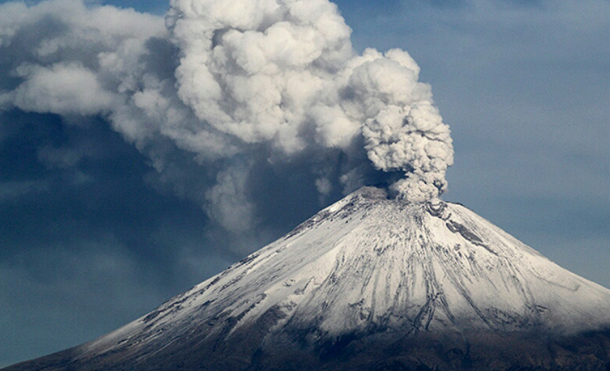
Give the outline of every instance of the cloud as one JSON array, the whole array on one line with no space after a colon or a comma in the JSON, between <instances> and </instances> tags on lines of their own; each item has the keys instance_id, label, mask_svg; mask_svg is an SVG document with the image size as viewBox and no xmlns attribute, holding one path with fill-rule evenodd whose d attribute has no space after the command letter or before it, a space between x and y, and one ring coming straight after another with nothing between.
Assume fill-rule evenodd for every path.
<instances>
[{"instance_id":1,"label":"cloud","mask_svg":"<svg viewBox=\"0 0 610 371\"><path fill-rule=\"evenodd\" d=\"M94 115L108 111L115 103L114 94L104 90L98 82L93 72L76 64L65 64L59 63L47 68L38 66L22 65L16 69L16 74L25 80L14 92L13 105L25 111L44 113Z\"/></svg>"},{"instance_id":2,"label":"cloud","mask_svg":"<svg viewBox=\"0 0 610 371\"><path fill-rule=\"evenodd\" d=\"M206 198L211 204L208 210L208 214L215 220L216 220L230 232L240 233L248 230L253 225L253 206L248 198L246 171L242 168L246 165L241 164L220 171L217 175L217 184L211 188L206 193Z\"/></svg>"},{"instance_id":3,"label":"cloud","mask_svg":"<svg viewBox=\"0 0 610 371\"><path fill-rule=\"evenodd\" d=\"M12 201L28 195L33 193L37 193L46 192L48 189L48 184L43 181L7 181L5 182L0 182L0 203Z\"/></svg>"},{"instance_id":4,"label":"cloud","mask_svg":"<svg viewBox=\"0 0 610 371\"><path fill-rule=\"evenodd\" d=\"M429 85L418 82L419 66L406 52L396 49L383 53L370 49L360 55L354 51L350 39L351 31L333 3L326 0L302 1L247 1L175 0L165 19L109 6L87 6L80 0L48 0L33 6L9 3L2 5L0 44L3 54L12 56L1 60L5 83L0 88L2 109L60 115L65 123L77 124L91 117L101 117L150 159L159 176L151 178L158 186L199 203L220 228L243 236L256 234L266 217L261 214L261 193L252 192L251 184L262 180L253 173L265 163L272 168L273 178L262 181L267 185L292 177L282 171L307 173L308 182L292 190L304 194L314 190L322 204L363 185L389 182L399 196L419 203L446 191L445 170L452 164L453 152L449 130L435 108ZM70 167L81 161L77 152L66 152L48 145L39 151L39 159L48 166Z\"/></svg>"},{"instance_id":5,"label":"cloud","mask_svg":"<svg viewBox=\"0 0 610 371\"><path fill-rule=\"evenodd\" d=\"M278 2L272 1L219 3L211 1L174 1L168 16L168 23L174 43L178 46L182 57L176 72L179 98L192 109L200 121L245 144L265 144L278 156L287 157L315 148L319 150L339 149L349 156L359 136L364 134L366 152L377 170L407 173L400 186L394 187L401 196L413 201L424 201L445 191L444 171L452 162L452 148L447 125L443 124L437 111L416 109L417 104L433 106L429 86L418 82L419 67L406 52L395 49L383 54L371 49L360 56L353 51L349 37L351 32L333 3L321 0L306 2ZM421 142L430 133L442 146ZM380 138L373 126L386 132L386 138ZM340 175L340 179L349 178L353 168ZM416 130L407 129L409 119L416 126ZM433 124L423 129L419 121ZM445 164L429 167L430 162ZM432 171L436 174L429 176L423 174ZM388 118L391 110L395 117ZM418 147L419 154L412 153Z\"/></svg>"}]
</instances>

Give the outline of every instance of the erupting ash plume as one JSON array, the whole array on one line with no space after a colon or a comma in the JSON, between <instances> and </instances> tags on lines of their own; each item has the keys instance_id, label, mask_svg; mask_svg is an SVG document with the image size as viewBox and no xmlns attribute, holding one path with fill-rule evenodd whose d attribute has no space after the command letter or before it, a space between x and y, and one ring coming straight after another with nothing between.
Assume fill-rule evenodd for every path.
<instances>
[{"instance_id":1,"label":"erupting ash plume","mask_svg":"<svg viewBox=\"0 0 610 371\"><path fill-rule=\"evenodd\" d=\"M3 4L0 10L0 52L8 58L0 60L3 77L0 86L0 112L14 110L61 115L67 123L77 122L83 117L102 117L151 160L160 181L180 195L200 202L213 220L228 231L240 233L252 229L259 221L260 190L271 184L290 183L292 174L300 174L299 187L289 193L297 194L307 187L317 190L323 202L366 185L386 183L396 196L417 203L437 197L446 189L445 172L454 160L450 133L433 102L430 86L418 81L419 67L409 54L395 48L384 53L369 48L359 55L350 43L350 30L334 4L326 0L173 0L165 19L110 7L86 7L81 0L50 0L31 7L21 3ZM276 177L270 180L259 174L263 171Z\"/></svg>"},{"instance_id":2,"label":"erupting ash plume","mask_svg":"<svg viewBox=\"0 0 610 371\"><path fill-rule=\"evenodd\" d=\"M191 108L203 124L196 131L204 134L213 129L247 143L268 143L283 156L289 156L312 147L337 148L346 151L361 135L368 158L378 170L403 172L406 176L391 186L401 197L417 202L436 197L446 189L445 172L454 159L448 125L444 124L433 102L429 85L418 82L419 67L406 52L395 49L384 54L369 48L362 55L355 55L350 40L350 30L338 13L335 5L325 0L270 0L248 1L174 0L166 21L173 40L179 48L181 57L176 73L179 98Z\"/></svg>"}]
</instances>

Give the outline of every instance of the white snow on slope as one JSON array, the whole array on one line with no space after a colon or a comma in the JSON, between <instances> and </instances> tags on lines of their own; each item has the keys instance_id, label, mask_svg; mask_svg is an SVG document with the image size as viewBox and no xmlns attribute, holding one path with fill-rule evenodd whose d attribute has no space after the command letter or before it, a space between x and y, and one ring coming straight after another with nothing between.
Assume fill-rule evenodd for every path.
<instances>
[{"instance_id":1,"label":"white snow on slope","mask_svg":"<svg viewBox=\"0 0 610 371\"><path fill-rule=\"evenodd\" d=\"M315 329L315 336L320 338L345 334L387 331L408 334L430 331L466 332L471 331L550 331L554 333L573 333L610 325L610 291L560 267L463 206L444 202L412 204L386 198L384 191L374 188L363 188L317 214L284 237L254 253L225 271L167 302L155 311L108 335L88 344L88 351L105 352L135 339L143 344L167 333L178 335L193 328L204 328L211 334L222 330L218 324L232 317L231 333L243 326L253 323L271 309L281 311L284 316L270 331L277 332L292 329Z\"/></svg>"}]
</instances>

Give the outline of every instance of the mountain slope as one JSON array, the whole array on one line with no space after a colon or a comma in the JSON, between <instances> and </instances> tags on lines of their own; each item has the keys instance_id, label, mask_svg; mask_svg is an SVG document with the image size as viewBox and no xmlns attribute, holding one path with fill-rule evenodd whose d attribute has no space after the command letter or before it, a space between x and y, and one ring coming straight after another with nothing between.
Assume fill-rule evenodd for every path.
<instances>
[{"instance_id":1,"label":"mountain slope","mask_svg":"<svg viewBox=\"0 0 610 371\"><path fill-rule=\"evenodd\" d=\"M106 336L55 356L53 360L17 365L7 370L187 369L215 370L328 369L467 369L562 369L609 370L610 339L606 331L610 324L610 291L558 266L461 205L441 202L413 204L387 199L384 191L374 188L364 188L320 212L287 235L185 293L170 300L153 312Z\"/></svg>"}]
</instances>

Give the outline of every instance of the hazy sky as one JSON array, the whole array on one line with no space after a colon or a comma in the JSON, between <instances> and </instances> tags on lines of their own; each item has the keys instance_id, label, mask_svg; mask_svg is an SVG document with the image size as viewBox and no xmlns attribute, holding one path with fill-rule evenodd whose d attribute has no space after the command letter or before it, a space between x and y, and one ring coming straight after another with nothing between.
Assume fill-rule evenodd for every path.
<instances>
[{"instance_id":1,"label":"hazy sky","mask_svg":"<svg viewBox=\"0 0 610 371\"><path fill-rule=\"evenodd\" d=\"M127 135L131 112L121 112L122 128L111 125L103 109L114 102L97 83L129 84L129 79L100 81L105 75L90 76L84 66L100 53L96 46L102 44L104 56L128 55L140 51L144 70L155 76L173 76L176 51L166 39L162 16L170 5L165 1L117 1L85 2L91 6L107 4L153 14L149 16L120 12L93 18L73 0L54 1L69 7L62 22L47 16L33 26L26 21L33 10L0 0L0 334L0 367L73 346L100 336L150 311L170 297L202 281L284 233L327 204L341 197L341 190L333 190L321 197L313 184L318 180L309 159L297 157L287 161L268 155L269 148L257 148L247 153L262 158L253 164L237 159L210 164L181 149L189 143L156 141L154 145ZM383 1L335 1L352 32L352 43L359 53L370 47L383 51L398 47L408 52L421 68L420 80L431 84L435 102L446 124L450 126L456 158L447 175L449 190L442 199L460 202L567 269L610 288L610 126L610 1L442 0ZM28 100L33 90L21 89L18 104L7 105L6 93L15 90L29 76L39 76L38 86L48 86L47 100ZM113 33L106 39L79 44L90 36L71 32L96 21ZM54 77L65 72L68 79L53 81L34 65L33 52L40 56L36 63L54 64ZM116 42L127 33L135 38L154 37L146 45ZM234 193L210 186L211 182L235 184ZM242 181L240 169L247 166L254 172ZM251 196L248 200L226 201L243 194ZM65 86L65 81L77 81L76 86ZM82 17L71 24L70 17Z\"/></svg>"}]
</instances>

